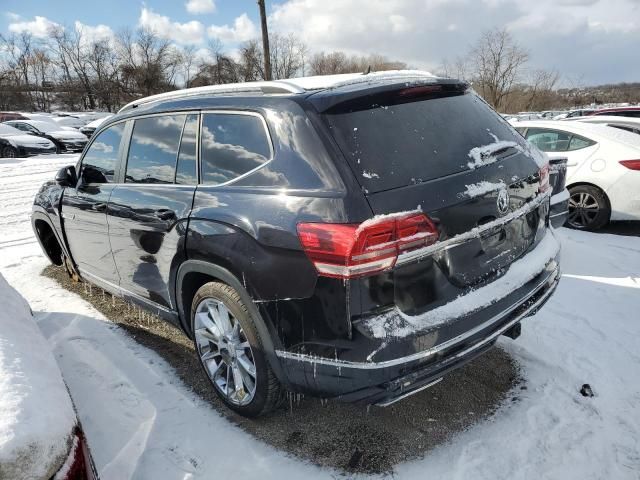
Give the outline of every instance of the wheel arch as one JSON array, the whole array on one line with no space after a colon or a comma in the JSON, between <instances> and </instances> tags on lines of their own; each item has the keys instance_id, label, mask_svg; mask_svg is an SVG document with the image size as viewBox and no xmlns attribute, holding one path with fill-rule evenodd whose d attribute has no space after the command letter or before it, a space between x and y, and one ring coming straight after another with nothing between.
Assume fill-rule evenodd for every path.
<instances>
[{"instance_id":1,"label":"wheel arch","mask_svg":"<svg viewBox=\"0 0 640 480\"><path fill-rule=\"evenodd\" d=\"M194 338L191 329L191 305L194 295L201 286L212 281L219 281L228 285L237 291L243 302L247 307L261 338L265 356L275 374L283 384L288 385L288 379L275 352L282 346L274 344L279 341L277 336L263 319L249 292L232 271L215 263L199 260L187 260L180 265L176 275L176 300L181 326L189 337Z\"/></svg>"},{"instance_id":2,"label":"wheel arch","mask_svg":"<svg viewBox=\"0 0 640 480\"><path fill-rule=\"evenodd\" d=\"M32 215L32 224L35 235L42 249L45 254L53 264L59 266L63 265L63 255L67 255L63 244L58 237L56 230L47 216L37 212Z\"/></svg>"},{"instance_id":3,"label":"wheel arch","mask_svg":"<svg viewBox=\"0 0 640 480\"><path fill-rule=\"evenodd\" d=\"M612 208L611 201L606 191L600 186L594 183L586 181L578 181L569 184L564 187L568 190L574 187L581 186L589 186L598 189L603 195L610 209Z\"/></svg>"}]
</instances>

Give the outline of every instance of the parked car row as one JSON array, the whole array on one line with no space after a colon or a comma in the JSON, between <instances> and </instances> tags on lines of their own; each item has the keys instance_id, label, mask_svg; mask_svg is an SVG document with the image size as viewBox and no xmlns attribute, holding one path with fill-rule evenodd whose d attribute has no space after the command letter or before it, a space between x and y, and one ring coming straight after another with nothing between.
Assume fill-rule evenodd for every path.
<instances>
[{"instance_id":1,"label":"parked car row","mask_svg":"<svg viewBox=\"0 0 640 480\"><path fill-rule=\"evenodd\" d=\"M81 152L95 128L112 115L94 113L81 116L63 115L54 115L39 113L0 112L0 158L24 157L39 154Z\"/></svg>"},{"instance_id":2,"label":"parked car row","mask_svg":"<svg viewBox=\"0 0 640 480\"><path fill-rule=\"evenodd\" d=\"M525 120L575 120L588 118L602 115L619 117L624 118L640 118L640 105L635 106L622 106L596 109L594 108L585 108L566 111L554 111L552 110L540 112L521 112L514 114L503 114L504 118L512 123L516 123Z\"/></svg>"},{"instance_id":3,"label":"parked car row","mask_svg":"<svg viewBox=\"0 0 640 480\"><path fill-rule=\"evenodd\" d=\"M14 127L7 123L0 123L0 139L5 140L0 146L0 158L8 158L23 157L40 154L47 154L56 153L57 149L55 144L51 140L47 138L26 133Z\"/></svg>"}]
</instances>

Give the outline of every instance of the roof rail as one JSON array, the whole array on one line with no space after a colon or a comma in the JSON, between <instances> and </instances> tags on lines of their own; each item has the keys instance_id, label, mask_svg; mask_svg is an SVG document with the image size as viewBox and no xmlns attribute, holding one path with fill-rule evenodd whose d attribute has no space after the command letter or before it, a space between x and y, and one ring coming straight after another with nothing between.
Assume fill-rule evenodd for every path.
<instances>
[{"instance_id":1,"label":"roof rail","mask_svg":"<svg viewBox=\"0 0 640 480\"><path fill-rule=\"evenodd\" d=\"M135 100L127 104L118 111L118 113L147 104L163 101L201 95L219 95L241 93L284 94L288 93L293 94L304 93L305 90L292 84L286 82L272 81L256 81L254 82L235 83L218 85L213 85L177 90L154 95Z\"/></svg>"},{"instance_id":2,"label":"roof rail","mask_svg":"<svg viewBox=\"0 0 640 480\"><path fill-rule=\"evenodd\" d=\"M122 107L118 113L140 106L156 102L201 95L219 95L243 93L282 94L299 94L314 90L337 88L349 85L374 83L394 80L412 82L410 81L438 80L432 73L416 70L397 70L365 73L302 77L283 80L247 82L205 86L172 91L135 100Z\"/></svg>"}]
</instances>

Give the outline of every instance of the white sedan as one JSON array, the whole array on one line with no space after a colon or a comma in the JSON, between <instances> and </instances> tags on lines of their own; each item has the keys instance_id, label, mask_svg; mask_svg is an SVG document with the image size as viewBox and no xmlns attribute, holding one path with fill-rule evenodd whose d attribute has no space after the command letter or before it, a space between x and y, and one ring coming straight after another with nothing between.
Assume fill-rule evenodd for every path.
<instances>
[{"instance_id":1,"label":"white sedan","mask_svg":"<svg viewBox=\"0 0 640 480\"><path fill-rule=\"evenodd\" d=\"M577 229L596 230L604 226L611 220L640 220L640 135L607 126L580 122L554 121L523 121L516 124L516 129L528 140L541 150L549 154L561 154L568 157L566 185L570 195L568 224Z\"/></svg>"}]
</instances>

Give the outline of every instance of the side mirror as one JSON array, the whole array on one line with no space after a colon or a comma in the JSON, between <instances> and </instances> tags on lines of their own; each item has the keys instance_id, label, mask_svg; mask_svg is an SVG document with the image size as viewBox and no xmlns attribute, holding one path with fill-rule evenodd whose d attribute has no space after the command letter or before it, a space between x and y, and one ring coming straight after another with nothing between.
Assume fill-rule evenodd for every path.
<instances>
[{"instance_id":1,"label":"side mirror","mask_svg":"<svg viewBox=\"0 0 640 480\"><path fill-rule=\"evenodd\" d=\"M75 186L77 182L77 177L76 172L74 166L68 166L60 169L56 174L55 179L56 183L62 187L71 187Z\"/></svg>"}]
</instances>

